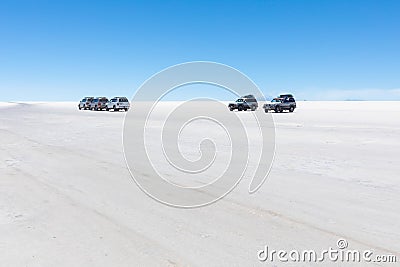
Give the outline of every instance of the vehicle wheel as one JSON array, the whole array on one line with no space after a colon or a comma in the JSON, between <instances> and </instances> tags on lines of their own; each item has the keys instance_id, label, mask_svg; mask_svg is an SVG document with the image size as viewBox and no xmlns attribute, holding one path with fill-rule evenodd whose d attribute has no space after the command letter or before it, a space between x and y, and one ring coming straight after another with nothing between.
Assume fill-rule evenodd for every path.
<instances>
[{"instance_id":1,"label":"vehicle wheel","mask_svg":"<svg viewBox=\"0 0 400 267\"><path fill-rule=\"evenodd\" d=\"M79 110L83 109L79 106L79 108L78 106Z\"/></svg>"},{"instance_id":2,"label":"vehicle wheel","mask_svg":"<svg viewBox=\"0 0 400 267\"><path fill-rule=\"evenodd\" d=\"M251 111L255 111L256 110L256 106L253 105L251 108Z\"/></svg>"},{"instance_id":3,"label":"vehicle wheel","mask_svg":"<svg viewBox=\"0 0 400 267\"><path fill-rule=\"evenodd\" d=\"M128 112L128 108L123 109L126 111L124 112Z\"/></svg>"},{"instance_id":4,"label":"vehicle wheel","mask_svg":"<svg viewBox=\"0 0 400 267\"><path fill-rule=\"evenodd\" d=\"M107 106L105 110L108 111L109 111L109 108Z\"/></svg>"},{"instance_id":5,"label":"vehicle wheel","mask_svg":"<svg viewBox=\"0 0 400 267\"><path fill-rule=\"evenodd\" d=\"M232 111L235 109L232 107L230 107L229 110Z\"/></svg>"},{"instance_id":6,"label":"vehicle wheel","mask_svg":"<svg viewBox=\"0 0 400 267\"><path fill-rule=\"evenodd\" d=\"M242 106L238 106L238 111L242 111L243 109L243 107Z\"/></svg>"},{"instance_id":7,"label":"vehicle wheel","mask_svg":"<svg viewBox=\"0 0 400 267\"><path fill-rule=\"evenodd\" d=\"M289 112L293 112L294 111L294 107L292 105L289 109Z\"/></svg>"},{"instance_id":8,"label":"vehicle wheel","mask_svg":"<svg viewBox=\"0 0 400 267\"><path fill-rule=\"evenodd\" d=\"M116 106L113 106L113 110L115 113L116 109Z\"/></svg>"},{"instance_id":9,"label":"vehicle wheel","mask_svg":"<svg viewBox=\"0 0 400 267\"><path fill-rule=\"evenodd\" d=\"M264 109L265 113L268 113L268 109Z\"/></svg>"},{"instance_id":10,"label":"vehicle wheel","mask_svg":"<svg viewBox=\"0 0 400 267\"><path fill-rule=\"evenodd\" d=\"M276 108L275 106L275 111L276 113L281 112L281 109L278 105Z\"/></svg>"}]
</instances>

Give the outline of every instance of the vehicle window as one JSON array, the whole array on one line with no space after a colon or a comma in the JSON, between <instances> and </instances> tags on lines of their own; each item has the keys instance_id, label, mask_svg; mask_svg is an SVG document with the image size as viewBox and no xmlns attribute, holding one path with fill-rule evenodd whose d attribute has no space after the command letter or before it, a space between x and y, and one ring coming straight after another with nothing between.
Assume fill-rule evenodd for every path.
<instances>
[{"instance_id":1,"label":"vehicle window","mask_svg":"<svg viewBox=\"0 0 400 267\"><path fill-rule=\"evenodd\" d=\"M237 100L235 101L237 102L243 102L243 99L239 99Z\"/></svg>"},{"instance_id":2,"label":"vehicle window","mask_svg":"<svg viewBox=\"0 0 400 267\"><path fill-rule=\"evenodd\" d=\"M114 102L117 102L117 99L115 98L110 101Z\"/></svg>"},{"instance_id":3,"label":"vehicle window","mask_svg":"<svg viewBox=\"0 0 400 267\"><path fill-rule=\"evenodd\" d=\"M295 102L294 98L290 98L289 101L290 102Z\"/></svg>"}]
</instances>

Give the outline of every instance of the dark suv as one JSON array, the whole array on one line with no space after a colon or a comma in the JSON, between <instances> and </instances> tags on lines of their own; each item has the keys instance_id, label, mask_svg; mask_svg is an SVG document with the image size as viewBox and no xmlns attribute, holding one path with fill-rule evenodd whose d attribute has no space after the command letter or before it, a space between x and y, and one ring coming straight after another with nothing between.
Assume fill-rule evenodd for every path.
<instances>
[{"instance_id":1,"label":"dark suv","mask_svg":"<svg viewBox=\"0 0 400 267\"><path fill-rule=\"evenodd\" d=\"M270 110L274 110L276 113L281 112L283 112L283 110L289 110L287 111L292 112L294 111L296 107L296 103L294 97L291 95L280 95L279 97L275 98L270 102L263 105L263 108L266 113Z\"/></svg>"},{"instance_id":2,"label":"dark suv","mask_svg":"<svg viewBox=\"0 0 400 267\"><path fill-rule=\"evenodd\" d=\"M102 110L107 109L107 107L108 99L105 97L96 97L98 98L94 98L90 105L90 109L93 110Z\"/></svg>"},{"instance_id":3,"label":"dark suv","mask_svg":"<svg viewBox=\"0 0 400 267\"><path fill-rule=\"evenodd\" d=\"M229 110L232 111L236 109L239 111L250 109L251 111L255 111L258 107L258 103L256 99L253 95L245 95L238 99L233 103L229 103L228 106Z\"/></svg>"}]
</instances>

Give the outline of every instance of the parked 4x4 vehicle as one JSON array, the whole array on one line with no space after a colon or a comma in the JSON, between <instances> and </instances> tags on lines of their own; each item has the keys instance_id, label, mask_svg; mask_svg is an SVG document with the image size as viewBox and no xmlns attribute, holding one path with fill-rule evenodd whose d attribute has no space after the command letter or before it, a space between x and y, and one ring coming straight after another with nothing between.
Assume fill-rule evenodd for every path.
<instances>
[{"instance_id":1,"label":"parked 4x4 vehicle","mask_svg":"<svg viewBox=\"0 0 400 267\"><path fill-rule=\"evenodd\" d=\"M111 99L107 104L106 110L111 110L116 111L123 110L128 111L130 107L130 104L127 98L125 97L115 97Z\"/></svg>"},{"instance_id":2,"label":"parked 4x4 vehicle","mask_svg":"<svg viewBox=\"0 0 400 267\"><path fill-rule=\"evenodd\" d=\"M79 110L84 109L84 110L89 109L90 109L90 105L94 98L92 97L85 97L79 102L78 106Z\"/></svg>"},{"instance_id":3,"label":"parked 4x4 vehicle","mask_svg":"<svg viewBox=\"0 0 400 267\"><path fill-rule=\"evenodd\" d=\"M96 97L98 98L94 98L92 102L90 104L90 109L93 110L102 110L107 108L108 99L105 97Z\"/></svg>"},{"instance_id":4,"label":"parked 4x4 vehicle","mask_svg":"<svg viewBox=\"0 0 400 267\"><path fill-rule=\"evenodd\" d=\"M247 96L243 96L235 101L234 103L230 103L228 104L228 108L232 111L236 109L239 111L250 109L250 110L255 111L258 107L258 103L256 99L253 95L245 95Z\"/></svg>"},{"instance_id":5,"label":"parked 4x4 vehicle","mask_svg":"<svg viewBox=\"0 0 400 267\"><path fill-rule=\"evenodd\" d=\"M294 111L296 107L296 103L294 97L291 95L280 95L280 97L276 98L275 98L270 102L263 105L263 109L264 109L266 113L270 110L274 110L276 112L283 112L283 110L289 110L287 111L292 112Z\"/></svg>"}]
</instances>

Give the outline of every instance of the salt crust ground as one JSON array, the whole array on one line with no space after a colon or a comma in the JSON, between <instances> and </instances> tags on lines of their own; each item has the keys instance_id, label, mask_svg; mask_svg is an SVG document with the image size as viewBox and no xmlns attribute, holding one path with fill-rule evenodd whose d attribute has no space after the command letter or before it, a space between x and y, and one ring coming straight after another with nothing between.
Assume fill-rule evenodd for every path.
<instances>
[{"instance_id":1,"label":"salt crust ground","mask_svg":"<svg viewBox=\"0 0 400 267\"><path fill-rule=\"evenodd\" d=\"M257 259L257 251L268 245L270 249L314 249L318 251L336 246L337 239L342 237L348 241L350 249L371 249L377 254L394 254L400 252L400 102L299 102L295 113L272 114L276 125L276 158L269 177L261 189L254 195L247 194L248 177L227 197L213 205L198 209L187 210L167 207L149 198L133 182L126 167L122 150L122 132L124 113L78 111L75 103L0 103L0 266L259 266L271 266L272 263L260 263ZM310 266L310 263L283 263L275 262L275 266ZM326 263L319 266L365 266L365 264ZM250 112L237 114L245 119Z\"/></svg>"}]
</instances>

